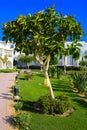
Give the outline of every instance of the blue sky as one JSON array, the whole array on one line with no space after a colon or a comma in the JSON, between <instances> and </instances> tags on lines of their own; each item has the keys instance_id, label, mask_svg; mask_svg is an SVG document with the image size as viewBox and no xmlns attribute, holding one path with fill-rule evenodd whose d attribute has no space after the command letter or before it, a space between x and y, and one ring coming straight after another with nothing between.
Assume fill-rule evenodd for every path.
<instances>
[{"instance_id":1,"label":"blue sky","mask_svg":"<svg viewBox=\"0 0 87 130\"><path fill-rule=\"evenodd\" d=\"M49 7L53 5L51 4L54 4L57 12L61 12L64 15L68 15L66 14L73 15L74 15L75 19L79 22L81 23L83 30L84 28L85 36L83 40L87 41L87 0L12 0L14 1L10 0L1 0L0 3L0 40L2 39L2 35L1 24L7 22L11 20L15 20L18 16L18 15L22 14L24 15L28 15L28 13L34 14L35 13L41 10L45 10L47 6Z\"/></svg>"}]
</instances>

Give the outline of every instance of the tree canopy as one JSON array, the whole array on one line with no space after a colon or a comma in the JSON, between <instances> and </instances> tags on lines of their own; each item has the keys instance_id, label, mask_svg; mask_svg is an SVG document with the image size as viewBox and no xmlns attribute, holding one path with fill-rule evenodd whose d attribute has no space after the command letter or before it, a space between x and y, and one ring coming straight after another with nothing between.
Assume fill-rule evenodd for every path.
<instances>
[{"instance_id":1,"label":"tree canopy","mask_svg":"<svg viewBox=\"0 0 87 130\"><path fill-rule=\"evenodd\" d=\"M24 56L20 56L19 60L27 65L25 66L28 67L29 70L29 65L33 60L34 62L34 60L33 56L29 56L23 55Z\"/></svg>"},{"instance_id":2,"label":"tree canopy","mask_svg":"<svg viewBox=\"0 0 87 130\"><path fill-rule=\"evenodd\" d=\"M67 40L71 41L76 44L83 34L83 31L81 26L79 22L77 22L73 16L69 15L64 16L60 13L57 13L54 7L53 6L51 7L45 9L47 10L44 10L40 11L35 14L28 14L28 16L24 16L22 15L18 16L15 20L7 22L6 24L3 24L3 40L9 41L13 41L14 44L15 42L15 49L24 53L27 55L29 54L33 54L33 55L43 68L45 75L46 78L48 83L47 83L50 89L50 92L52 92L52 88L50 83L49 80L48 71L50 60L52 57L53 59L55 55L58 55L59 58L63 53L65 49L65 45L64 45ZM52 98L53 97L54 97L52 93L50 93Z\"/></svg>"},{"instance_id":3,"label":"tree canopy","mask_svg":"<svg viewBox=\"0 0 87 130\"><path fill-rule=\"evenodd\" d=\"M39 54L43 56L46 55L46 56L50 54L51 55L58 54L59 51L62 51L65 41L69 40L77 42L81 37L81 36L83 33L80 23L76 22L76 21L73 16L68 15L66 16L62 16L62 14L56 12L54 7L49 7L51 8L48 8L44 11L40 11L35 14L31 15L32 14L28 14L28 16L24 16L22 15L18 16L16 20L7 22L6 24L3 24L3 31L4 37L3 35L3 40L9 41L13 41L16 45L16 49L19 51L24 52L27 54L32 53L34 53L35 56L38 51L38 55Z\"/></svg>"}]
</instances>

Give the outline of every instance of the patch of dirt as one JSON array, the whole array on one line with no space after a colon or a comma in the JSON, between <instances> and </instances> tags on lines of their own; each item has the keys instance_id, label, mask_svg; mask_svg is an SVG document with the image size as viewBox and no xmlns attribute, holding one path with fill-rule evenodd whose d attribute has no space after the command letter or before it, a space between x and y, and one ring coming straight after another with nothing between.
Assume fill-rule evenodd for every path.
<instances>
[{"instance_id":1,"label":"patch of dirt","mask_svg":"<svg viewBox=\"0 0 87 130\"><path fill-rule=\"evenodd\" d=\"M81 97L86 97L84 93L79 93L77 94Z\"/></svg>"},{"instance_id":2,"label":"patch of dirt","mask_svg":"<svg viewBox=\"0 0 87 130\"><path fill-rule=\"evenodd\" d=\"M77 88L73 88L73 92L78 93L78 89Z\"/></svg>"},{"instance_id":3,"label":"patch of dirt","mask_svg":"<svg viewBox=\"0 0 87 130\"><path fill-rule=\"evenodd\" d=\"M71 108L73 109L70 109L65 112L61 115L60 116L66 117L73 113L75 110L76 109Z\"/></svg>"},{"instance_id":4,"label":"patch of dirt","mask_svg":"<svg viewBox=\"0 0 87 130\"><path fill-rule=\"evenodd\" d=\"M87 104L87 98L83 100L86 102Z\"/></svg>"}]
</instances>

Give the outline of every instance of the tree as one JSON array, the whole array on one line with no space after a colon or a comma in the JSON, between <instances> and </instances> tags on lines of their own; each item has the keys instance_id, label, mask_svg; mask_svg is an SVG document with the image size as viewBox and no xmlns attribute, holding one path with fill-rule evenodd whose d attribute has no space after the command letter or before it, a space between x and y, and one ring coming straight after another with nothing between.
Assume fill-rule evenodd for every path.
<instances>
[{"instance_id":1,"label":"tree","mask_svg":"<svg viewBox=\"0 0 87 130\"><path fill-rule=\"evenodd\" d=\"M80 56L81 51L80 48L81 46L82 48L82 44L81 43L77 43L77 44L73 42L72 44L68 44L64 49L63 55L64 57L64 71L66 74L66 66L65 62L66 60L66 56L71 55L72 55L72 56L74 60L78 60ZM72 63L72 65L73 65L73 64Z\"/></svg>"},{"instance_id":2,"label":"tree","mask_svg":"<svg viewBox=\"0 0 87 130\"><path fill-rule=\"evenodd\" d=\"M76 41L77 44L77 42L81 37L81 36L83 33L80 23L79 23L75 20L73 16L71 16L63 17L62 14L58 13L56 13L55 9L52 5L52 7L48 8L44 11L40 11L35 14L28 14L28 16L24 16L20 15L16 20L8 22L4 25L3 23L3 31L4 37L3 35L3 40L12 40L15 44L16 49L27 54L29 54L31 53L43 68L45 77L45 82L48 87L49 87L50 93L51 98L54 98L54 95L48 73L49 64L51 59L52 58L56 55L58 55L60 58L60 54L61 56L64 48L65 48L64 45L65 41L69 40L73 41L71 42Z\"/></svg>"},{"instance_id":3,"label":"tree","mask_svg":"<svg viewBox=\"0 0 87 130\"><path fill-rule=\"evenodd\" d=\"M22 56L18 59L22 62L25 63L29 70L29 64L34 60L33 56Z\"/></svg>"}]
</instances>

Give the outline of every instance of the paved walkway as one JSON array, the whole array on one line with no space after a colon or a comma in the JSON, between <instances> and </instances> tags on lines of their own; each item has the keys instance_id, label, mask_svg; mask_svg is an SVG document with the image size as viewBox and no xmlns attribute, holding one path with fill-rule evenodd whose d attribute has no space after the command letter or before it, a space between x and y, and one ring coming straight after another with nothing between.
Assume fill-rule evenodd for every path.
<instances>
[{"instance_id":1,"label":"paved walkway","mask_svg":"<svg viewBox=\"0 0 87 130\"><path fill-rule=\"evenodd\" d=\"M14 111L14 109L12 105L13 102L12 95L10 92L10 89L11 87L14 83L15 77L17 73L1 73L0 76L0 130L15 130L12 126L11 127L12 123L11 117Z\"/></svg>"}]
</instances>

